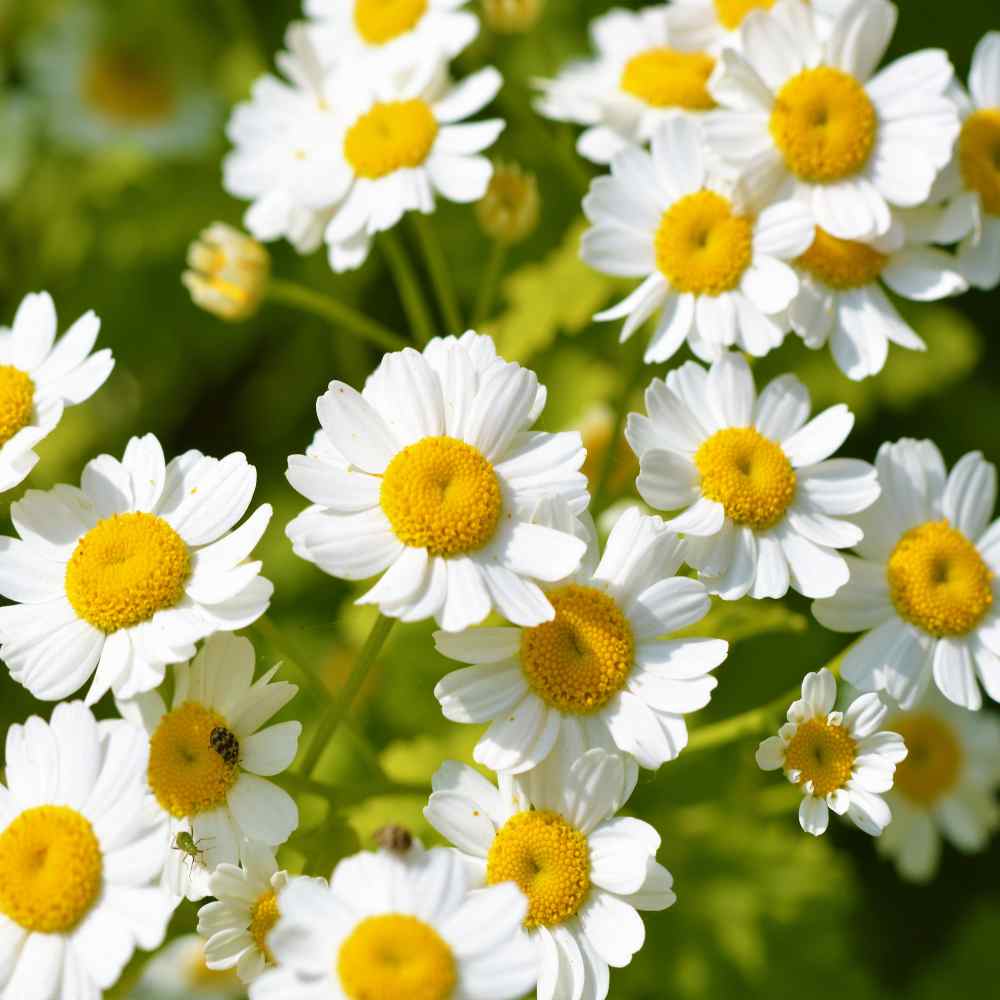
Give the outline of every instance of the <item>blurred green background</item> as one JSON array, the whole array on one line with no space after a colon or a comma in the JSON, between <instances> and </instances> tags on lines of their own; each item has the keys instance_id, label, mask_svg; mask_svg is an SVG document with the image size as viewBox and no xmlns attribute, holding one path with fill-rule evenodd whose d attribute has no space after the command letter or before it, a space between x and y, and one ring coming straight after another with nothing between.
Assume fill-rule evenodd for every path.
<instances>
[{"instance_id":1,"label":"blurred green background","mask_svg":"<svg viewBox=\"0 0 1000 1000\"><path fill-rule=\"evenodd\" d=\"M289 0L171 0L156 4L0 0L0 324L10 321L23 294L47 288L56 300L62 328L90 307L104 320L100 345L114 348L118 368L93 400L72 410L39 450L42 459L26 488L77 481L84 463L100 451L119 455L130 435L153 431L169 456L191 447L216 455L243 450L259 470L258 502L272 502L276 515L259 552L277 589L270 622L252 631L263 660L282 659L303 691L287 712L309 724L344 676L373 616L350 603L358 588L329 578L293 556L282 527L305 504L284 481L286 455L304 450L315 428L314 401L333 377L360 386L379 356L321 320L272 305L244 325L227 325L193 307L180 282L188 242L216 218L238 224L244 207L222 192L220 167L227 110L268 66L299 6ZM752 744L682 758L642 780L629 809L655 824L665 839L659 858L675 875L679 904L647 919L647 945L628 969L612 973L612 998L930 997L989 995L1000 975L1000 847L970 858L946 848L940 874L928 888L903 885L866 836L839 824L817 842L797 829L794 792L754 766ZM543 423L550 430L582 425L598 453L607 444L606 409L621 399L639 342L619 348L614 326L595 327L588 317L622 289L578 262L579 202L592 168L572 155L572 132L537 119L529 108L529 80L586 51L586 24L607 7L598 0L547 0L539 26L522 36L483 35L455 66L458 74L495 61L508 81L497 108L509 124L495 152L538 173L544 207L537 234L513 251L491 329L504 355L535 367L551 392ZM397 628L354 717L324 759L320 778L344 788L337 796L302 794L303 826L284 854L289 865L325 875L337 857L365 845L381 823L400 819L433 841L420 813L431 772L448 755L467 759L478 732L443 720L431 689L450 665L434 653L428 625ZM905 435L934 437L950 464L971 448L1000 460L1000 338L995 334L998 295L971 294L951 303L906 310L931 349L924 357L893 349L884 373L858 386L839 375L827 353L808 353L794 337L757 366L758 382L794 369L811 388L817 408L843 399L858 413L858 425L844 452L871 460L879 442ZM845 640L816 626L801 598L714 610L710 629L736 642L704 721L730 715L773 698L838 652ZM892 56L925 46L945 46L964 80L976 40L998 22L995 0L904 0ZM384 263L376 253L359 273L335 277L321 252L303 260L283 244L273 247L275 273L343 299L405 334L404 317ZM470 309L489 250L470 209L446 204L434 218L464 303ZM35 702L5 675L0 676L0 719L4 726L52 707ZM633 471L623 455L612 479L622 497L630 493ZM173 924L172 936L193 929L193 907L184 907ZM134 986L144 960L134 963L117 996ZM129 996L161 996L145 986Z\"/></svg>"}]
</instances>

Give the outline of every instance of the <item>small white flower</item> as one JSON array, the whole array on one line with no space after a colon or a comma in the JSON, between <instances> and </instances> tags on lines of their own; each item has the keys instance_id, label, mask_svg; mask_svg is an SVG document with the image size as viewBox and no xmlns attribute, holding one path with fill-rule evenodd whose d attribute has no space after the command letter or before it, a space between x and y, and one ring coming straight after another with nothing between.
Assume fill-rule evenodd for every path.
<instances>
[{"instance_id":1,"label":"small white flower","mask_svg":"<svg viewBox=\"0 0 1000 1000\"><path fill-rule=\"evenodd\" d=\"M714 363L708 371L692 361L668 373L665 382L655 379L646 392L647 416L630 414L625 435L640 460L639 495L656 510L685 510L666 524L670 529L686 536L685 558L714 592L729 601L745 596L781 598L790 587L806 596L832 596L848 579L847 562L837 550L858 544L863 532L843 516L867 509L880 495L875 470L869 463L847 459L829 459L851 431L855 418L844 404L833 406L809 421L810 399L807 388L792 374L775 378L757 396L748 363L732 352Z\"/></svg>"},{"instance_id":2,"label":"small white flower","mask_svg":"<svg viewBox=\"0 0 1000 1000\"><path fill-rule=\"evenodd\" d=\"M848 557L850 580L835 597L814 603L813 612L822 625L839 632L868 632L846 655L841 675L861 690L885 691L906 710L915 704L932 678L949 701L975 711L982 705L979 681L993 700L1000 700L1000 519L990 523L996 499L997 472L978 451L965 455L948 475L941 453L931 441L903 440L882 445L875 460L883 495L878 503L856 518L865 538L855 546L859 557Z\"/></svg>"},{"instance_id":3,"label":"small white flower","mask_svg":"<svg viewBox=\"0 0 1000 1000\"><path fill-rule=\"evenodd\" d=\"M439 848L425 851L416 845L402 856L390 851L363 852L338 863L328 886L315 879L294 879L277 897L281 915L268 940L278 965L251 984L251 1000L318 1000L322 998L367 997L380 1000L401 1000L414 996L414 984L419 984L420 1000L514 1000L533 990L538 974L534 952L519 929L528 907L521 890L510 884L471 892L470 876L458 853Z\"/></svg>"},{"instance_id":4,"label":"small white flower","mask_svg":"<svg viewBox=\"0 0 1000 1000\"><path fill-rule=\"evenodd\" d=\"M626 318L620 338L625 341L658 311L645 362L667 362L686 341L703 360L713 360L729 347L738 347L758 357L781 345L788 328L785 312L799 291L798 278L787 262L805 252L812 240L814 225L807 208L795 202L769 205L749 197L748 189L714 172L707 160L700 126L689 118L676 116L659 127L653 137L651 153L632 148L619 153L611 164L611 175L594 180L583 206L592 227L583 236L581 255L588 264L605 273L645 280L621 303L595 316L598 321Z\"/></svg>"},{"instance_id":5,"label":"small white flower","mask_svg":"<svg viewBox=\"0 0 1000 1000\"><path fill-rule=\"evenodd\" d=\"M789 781L800 786L804 796L798 813L802 830L817 837L827 830L830 808L839 815L846 814L859 829L877 838L891 820L891 813L882 796L892 787L895 766L907 756L907 749L900 734L879 730L889 711L877 693L865 694L856 699L845 712L834 711L838 688L833 674L826 669L807 674L802 683L802 698L788 707L787 720L777 735L761 742L755 757L762 770L783 769Z\"/></svg>"},{"instance_id":6,"label":"small white flower","mask_svg":"<svg viewBox=\"0 0 1000 1000\"><path fill-rule=\"evenodd\" d=\"M56 701L75 692L93 675L86 702L93 704L110 689L123 700L156 687L163 679L166 665L194 656L195 642L218 630L237 630L253 623L268 606L273 585L260 575L261 562L247 560L270 520L271 506L263 505L240 527L232 530L251 503L257 472L239 452L218 460L191 450L166 464L160 443L152 434L130 440L121 461L104 454L85 465L80 488L61 484L46 492L31 490L10 508L18 538L0 537L0 594L17 603L0 609L0 652L12 676L37 698Z\"/></svg>"},{"instance_id":7,"label":"small white flower","mask_svg":"<svg viewBox=\"0 0 1000 1000\"><path fill-rule=\"evenodd\" d=\"M44 1000L99 996L116 982L136 948L155 950L162 942L175 902L157 886L167 851L165 824L148 802L142 778L147 757L141 730L122 720L98 722L81 702L56 705L48 724L36 716L7 730L4 786L0 786L0 996Z\"/></svg>"},{"instance_id":8,"label":"small white flower","mask_svg":"<svg viewBox=\"0 0 1000 1000\"><path fill-rule=\"evenodd\" d=\"M196 934L185 934L169 942L148 962L132 996L148 1000L238 1000L245 995L245 990L234 970L222 972L209 969L205 963L203 940Z\"/></svg>"}]
</instances>

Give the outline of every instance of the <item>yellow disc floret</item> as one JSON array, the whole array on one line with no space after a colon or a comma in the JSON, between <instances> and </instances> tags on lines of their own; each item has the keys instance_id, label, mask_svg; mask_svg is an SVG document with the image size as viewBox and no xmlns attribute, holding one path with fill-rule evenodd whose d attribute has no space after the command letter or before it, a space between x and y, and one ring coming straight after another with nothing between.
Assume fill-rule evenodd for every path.
<instances>
[{"instance_id":1,"label":"yellow disc floret","mask_svg":"<svg viewBox=\"0 0 1000 1000\"><path fill-rule=\"evenodd\" d=\"M737 29L748 14L754 9L768 9L772 7L775 0L714 0L716 14L720 24L730 31Z\"/></svg>"},{"instance_id":2,"label":"yellow disc floret","mask_svg":"<svg viewBox=\"0 0 1000 1000\"><path fill-rule=\"evenodd\" d=\"M861 84L852 76L838 69L824 66L803 71L786 82L776 97L770 121L771 133L788 169L802 180L815 183L831 183L855 174L865 166L874 147L878 123L875 108Z\"/></svg>"},{"instance_id":3,"label":"yellow disc floret","mask_svg":"<svg viewBox=\"0 0 1000 1000\"><path fill-rule=\"evenodd\" d=\"M162 717L151 738L148 771L148 785L162 808L176 818L186 818L221 805L240 774L238 764L216 749L220 731L229 732L227 721L215 711L193 701L186 701Z\"/></svg>"},{"instance_id":4,"label":"yellow disc floret","mask_svg":"<svg viewBox=\"0 0 1000 1000\"><path fill-rule=\"evenodd\" d=\"M842 239L832 236L820 227L816 227L813 243L807 251L797 259L796 263L826 285L837 290L847 290L870 285L878 279L888 262L888 256L864 243Z\"/></svg>"},{"instance_id":5,"label":"yellow disc floret","mask_svg":"<svg viewBox=\"0 0 1000 1000\"><path fill-rule=\"evenodd\" d=\"M350 127L344 141L344 155L356 174L362 178L377 179L404 168L415 168L424 163L434 144L438 131L438 124L430 105L421 99L377 103Z\"/></svg>"},{"instance_id":6,"label":"yellow disc floret","mask_svg":"<svg viewBox=\"0 0 1000 1000\"><path fill-rule=\"evenodd\" d=\"M704 190L679 199L663 214L655 238L655 251L658 268L677 291L699 295L718 295L737 287L743 274L752 261L752 219L736 214L728 199L712 191Z\"/></svg>"},{"instance_id":7,"label":"yellow disc floret","mask_svg":"<svg viewBox=\"0 0 1000 1000\"><path fill-rule=\"evenodd\" d=\"M992 574L976 547L960 532L942 520L920 525L907 531L896 545L888 561L887 574L891 599L900 617L933 636L960 636L969 633L978 625L993 603Z\"/></svg>"},{"instance_id":8,"label":"yellow disc floret","mask_svg":"<svg viewBox=\"0 0 1000 1000\"><path fill-rule=\"evenodd\" d=\"M794 469L781 447L751 427L721 429L702 443L695 455L695 464L701 476L702 495L721 504L732 521L763 532L779 522L795 497L797 479Z\"/></svg>"},{"instance_id":9,"label":"yellow disc floret","mask_svg":"<svg viewBox=\"0 0 1000 1000\"><path fill-rule=\"evenodd\" d=\"M566 713L585 714L597 711L624 687L632 667L634 656L634 640L629 622L612 598L596 588L570 584L549 593L549 599L555 611L555 619L523 631L520 654L523 673L529 685L545 703Z\"/></svg>"},{"instance_id":10,"label":"yellow disc floret","mask_svg":"<svg viewBox=\"0 0 1000 1000\"><path fill-rule=\"evenodd\" d=\"M181 600L190 571L190 555L186 544L165 520L151 513L134 512L114 515L100 521L79 540L67 566L65 580L67 598L80 617L107 634L151 619L156 612L173 607Z\"/></svg>"},{"instance_id":11,"label":"yellow disc floret","mask_svg":"<svg viewBox=\"0 0 1000 1000\"><path fill-rule=\"evenodd\" d=\"M814 796L823 797L843 787L851 777L856 755L856 743L844 726L832 724L825 719L813 718L799 725L786 750L784 770L801 772L800 784L812 782Z\"/></svg>"},{"instance_id":12,"label":"yellow disc floret","mask_svg":"<svg viewBox=\"0 0 1000 1000\"><path fill-rule=\"evenodd\" d=\"M966 119L959 139L958 154L960 168L966 186L980 195L986 212L992 215L1000 215L1000 107L975 112Z\"/></svg>"},{"instance_id":13,"label":"yellow disc floret","mask_svg":"<svg viewBox=\"0 0 1000 1000\"><path fill-rule=\"evenodd\" d=\"M558 925L575 916L585 901L590 889L590 858L587 838L559 815L550 811L525 811L512 816L498 832L489 851L487 863L487 882L491 885L509 881L515 882L528 897L529 907L524 926L529 928Z\"/></svg>"},{"instance_id":14,"label":"yellow disc floret","mask_svg":"<svg viewBox=\"0 0 1000 1000\"><path fill-rule=\"evenodd\" d=\"M0 912L27 931L50 934L70 932L91 909L101 891L103 872L103 858L100 845L89 821L74 809L63 806L40 806L23 811L0 835Z\"/></svg>"},{"instance_id":15,"label":"yellow disc floret","mask_svg":"<svg viewBox=\"0 0 1000 1000\"><path fill-rule=\"evenodd\" d=\"M251 907L251 921L249 927L249 931L254 940L256 946L270 966L274 964L274 958L267 943L267 937L277 922L280 915L276 894L273 889L268 889L255 900Z\"/></svg>"},{"instance_id":16,"label":"yellow disc floret","mask_svg":"<svg viewBox=\"0 0 1000 1000\"><path fill-rule=\"evenodd\" d=\"M498 478L492 466L476 448L462 441L447 437L430 437L405 448L394 457L385 471L380 490L380 503L396 537L407 546L427 549L432 556L453 556L479 549L493 538L502 509L502 497Z\"/></svg>"},{"instance_id":17,"label":"yellow disc floret","mask_svg":"<svg viewBox=\"0 0 1000 1000\"><path fill-rule=\"evenodd\" d=\"M676 107L692 110L708 110L716 106L707 88L707 83L716 63L711 56L700 52L682 52L666 47L659 47L640 53L626 63L620 81L621 89L649 105L656 108Z\"/></svg>"},{"instance_id":18,"label":"yellow disc floret","mask_svg":"<svg viewBox=\"0 0 1000 1000\"><path fill-rule=\"evenodd\" d=\"M11 365L0 365L0 447L31 422L34 403L34 383L28 374Z\"/></svg>"},{"instance_id":19,"label":"yellow disc floret","mask_svg":"<svg viewBox=\"0 0 1000 1000\"><path fill-rule=\"evenodd\" d=\"M952 726L938 716L923 712L912 712L896 717L890 725L890 729L902 736L908 752L906 758L895 767L894 788L912 802L924 808L930 808L957 785L963 763L962 747Z\"/></svg>"},{"instance_id":20,"label":"yellow disc floret","mask_svg":"<svg viewBox=\"0 0 1000 1000\"><path fill-rule=\"evenodd\" d=\"M366 918L359 922L341 946L337 960L337 971L343 991L350 1000L450 1000L457 984L457 971L455 959L450 947L433 928L416 917L403 914L385 914Z\"/></svg>"},{"instance_id":21,"label":"yellow disc floret","mask_svg":"<svg viewBox=\"0 0 1000 1000\"><path fill-rule=\"evenodd\" d=\"M369 45L381 45L413 29L423 16L427 8L427 0L355 0L354 11L354 25L361 36Z\"/></svg>"}]
</instances>

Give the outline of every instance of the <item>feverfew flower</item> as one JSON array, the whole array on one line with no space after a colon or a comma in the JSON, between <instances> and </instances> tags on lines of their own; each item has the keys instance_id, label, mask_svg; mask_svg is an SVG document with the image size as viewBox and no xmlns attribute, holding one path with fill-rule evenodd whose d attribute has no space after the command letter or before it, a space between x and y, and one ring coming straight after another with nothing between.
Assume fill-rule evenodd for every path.
<instances>
[{"instance_id":1,"label":"feverfew flower","mask_svg":"<svg viewBox=\"0 0 1000 1000\"><path fill-rule=\"evenodd\" d=\"M0 996L44 1000L99 996L116 982L137 947L150 951L161 944L175 903L156 885L167 851L165 824L149 806L142 778L147 753L140 729L120 720L99 723L80 701L57 705L48 724L36 716L7 730L5 785L0 790Z\"/></svg>"},{"instance_id":2,"label":"feverfew flower","mask_svg":"<svg viewBox=\"0 0 1000 1000\"><path fill-rule=\"evenodd\" d=\"M187 259L189 269L182 274L182 282L188 290L195 305L230 322L240 322L248 319L258 311L267 289L271 270L270 254L259 243L226 223L216 222L203 231L189 248Z\"/></svg>"},{"instance_id":3,"label":"feverfew flower","mask_svg":"<svg viewBox=\"0 0 1000 1000\"><path fill-rule=\"evenodd\" d=\"M667 362L686 341L700 358L712 361L729 347L738 347L760 357L781 344L788 327L784 313L799 291L798 278L786 262L807 251L815 229L807 208L793 201L771 206L754 200L743 186L714 172L707 160L699 124L676 116L654 133L651 154L637 148L621 151L612 163L610 176L595 179L584 201L584 211L593 225L583 236L581 255L586 262L603 273L645 279L624 301L594 317L598 320L625 319L620 340L625 341L657 312L655 327L644 357L647 363Z\"/></svg>"},{"instance_id":4,"label":"feverfew flower","mask_svg":"<svg viewBox=\"0 0 1000 1000\"><path fill-rule=\"evenodd\" d=\"M220 971L209 969L205 963L203 940L196 934L185 934L172 940L157 952L144 968L142 976L132 995L147 1000L237 1000L245 996L245 990L234 970Z\"/></svg>"},{"instance_id":5,"label":"feverfew flower","mask_svg":"<svg viewBox=\"0 0 1000 1000\"><path fill-rule=\"evenodd\" d=\"M995 701L1000 695L1000 519L990 524L996 499L997 469L978 452L967 453L948 475L940 451L932 442L905 439L880 447L876 461L882 492L881 501L855 519L864 531L864 540L855 546L859 558L848 557L850 580L834 598L816 602L812 610L821 624L836 631L869 633L852 646L842 665L842 676L860 689L885 691L906 710L914 705L932 678L949 701L975 711L983 704L978 680Z\"/></svg>"},{"instance_id":6,"label":"feverfew flower","mask_svg":"<svg viewBox=\"0 0 1000 1000\"><path fill-rule=\"evenodd\" d=\"M625 773L622 757L594 748L560 771L534 771L515 778L501 773L499 789L469 767L448 761L433 776L433 793L424 812L430 824L451 841L479 884L516 883L529 899L524 929L537 950L539 965L538 1000L575 996L603 999L608 993L609 967L626 967L644 942L645 928L637 910L662 910L675 903L671 874L654 859L661 837L642 820L614 816L621 805Z\"/></svg>"},{"instance_id":7,"label":"feverfew flower","mask_svg":"<svg viewBox=\"0 0 1000 1000\"><path fill-rule=\"evenodd\" d=\"M19 306L11 329L0 329L0 491L12 489L24 480L38 462L38 456L32 449L55 428L62 416L65 407L86 401L106 380L115 366L111 351L106 349L91 353L100 328L100 320L91 311L79 318L57 342L57 318L54 304L48 292L27 295Z\"/></svg>"},{"instance_id":8,"label":"feverfew flower","mask_svg":"<svg viewBox=\"0 0 1000 1000\"><path fill-rule=\"evenodd\" d=\"M959 128L956 107L946 94L953 77L952 66L943 50L927 50L911 54L872 76L892 37L898 9L886 0L855 0L837 19L827 40L820 39L812 11L800 0L781 0L771 12L753 11L741 25L741 52L725 51L708 88L722 108L705 121L706 136L713 152L731 167L746 171L754 189L781 197L794 197L811 208L818 226L840 239L871 240L888 232L892 223L891 207L912 207L925 202L937 177L949 161Z\"/></svg>"},{"instance_id":9,"label":"feverfew flower","mask_svg":"<svg viewBox=\"0 0 1000 1000\"><path fill-rule=\"evenodd\" d=\"M448 674L434 689L445 715L455 722L492 723L475 749L475 760L492 770L519 773L537 766L552 753L571 761L592 747L625 751L644 767L655 768L676 757L688 742L684 714L703 709L717 683L710 673L726 657L728 643L716 639L661 639L702 619L711 606L703 583L674 575L683 560L683 543L656 517L648 517L632 506L616 522L599 563L593 551L575 574L548 589L547 595L555 610L555 619L532 628L473 628L457 634L437 632L434 639L439 653L474 666Z\"/></svg>"},{"instance_id":10,"label":"feverfew flower","mask_svg":"<svg viewBox=\"0 0 1000 1000\"><path fill-rule=\"evenodd\" d=\"M757 396L749 366L741 356L729 353L706 370L692 361L652 382L646 393L647 417L630 414L625 435L641 462L637 491L650 506L660 510L685 509L666 526L686 536L685 561L698 570L712 592L730 601L744 596L781 598L790 587L806 596L832 596L849 578L847 563L837 550L858 544L863 532L843 517L868 508L880 495L874 468L863 461L827 458L840 447L852 428L854 417L844 404L833 406L807 423L811 402L807 388L792 374L775 378Z\"/></svg>"},{"instance_id":11,"label":"feverfew flower","mask_svg":"<svg viewBox=\"0 0 1000 1000\"><path fill-rule=\"evenodd\" d=\"M458 854L440 847L426 852L416 845L403 855L383 850L376 853L363 852L338 863L328 886L315 879L295 879L277 896L281 915L268 940L278 966L251 984L251 1000L318 1000L322 998L366 997L381 1000L514 1000L533 990L538 976L535 954L519 928L528 906L518 886L508 884L470 893L470 874Z\"/></svg>"},{"instance_id":12,"label":"feverfew flower","mask_svg":"<svg viewBox=\"0 0 1000 1000\"><path fill-rule=\"evenodd\" d=\"M787 720L777 735L761 742L756 754L757 764L764 770L783 769L789 781L802 787L803 797L798 816L803 830L817 837L827 830L830 808L839 815L846 814L859 829L877 838L892 819L890 810L881 796L892 787L895 766L908 755L902 737L894 732L878 731L889 711L877 694L865 694L856 699L845 712L834 711L838 687L833 674L825 668L816 673L808 673L802 683L802 698L788 707Z\"/></svg>"},{"instance_id":13,"label":"feverfew flower","mask_svg":"<svg viewBox=\"0 0 1000 1000\"><path fill-rule=\"evenodd\" d=\"M412 349L387 354L360 392L336 380L316 405L322 427L307 455L289 457L288 482L314 503L287 526L296 553L334 576L358 580L385 574L359 602L376 604L383 614L413 622L433 617L444 630L457 631L482 621L494 608L512 622L530 627L552 619L555 610L535 581L560 581L576 569L587 546L572 533L532 522L539 502L553 498L581 515L589 501L582 466L584 455L579 433L540 433L530 429L543 409L546 395L533 372L500 359L490 338L468 332L461 338L435 339L420 353Z\"/></svg>"},{"instance_id":14,"label":"feverfew flower","mask_svg":"<svg viewBox=\"0 0 1000 1000\"><path fill-rule=\"evenodd\" d=\"M18 538L0 537L0 594L17 603L0 609L0 652L13 677L39 699L59 700L75 692L93 675L86 703L93 704L111 688L117 698L128 699L157 686L163 679L166 665L192 657L197 641L218 630L237 630L253 623L268 606L273 585L260 575L261 562L247 560L270 520L271 506L263 505L239 528L232 530L251 503L257 472L239 452L217 461L192 450L166 464L160 443L152 434L130 440L121 461L104 454L85 465L80 488L61 484L46 492L31 490L10 508Z\"/></svg>"}]
</instances>

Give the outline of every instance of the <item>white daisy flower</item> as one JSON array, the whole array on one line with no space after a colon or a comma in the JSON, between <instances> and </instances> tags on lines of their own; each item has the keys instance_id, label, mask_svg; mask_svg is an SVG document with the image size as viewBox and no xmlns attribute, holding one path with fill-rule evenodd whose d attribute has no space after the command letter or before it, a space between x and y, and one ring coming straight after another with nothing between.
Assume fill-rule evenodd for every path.
<instances>
[{"instance_id":1,"label":"white daisy flower","mask_svg":"<svg viewBox=\"0 0 1000 1000\"><path fill-rule=\"evenodd\" d=\"M210 969L205 963L204 942L197 934L185 934L169 942L147 963L140 980L130 997L145 1000L237 1000L245 996L245 990L234 970L219 971Z\"/></svg>"},{"instance_id":2,"label":"white daisy flower","mask_svg":"<svg viewBox=\"0 0 1000 1000\"><path fill-rule=\"evenodd\" d=\"M848 557L850 580L835 597L814 603L813 612L822 625L839 632L868 632L847 652L841 676L860 689L885 691L906 710L914 705L932 678L949 701L975 711L983 704L978 679L992 699L1000 701L1000 519L990 524L996 497L996 468L977 451L965 455L948 475L940 451L932 442L907 439L880 447L876 461L883 496L877 504L856 518L865 538L855 546L858 558Z\"/></svg>"},{"instance_id":3,"label":"white daisy flower","mask_svg":"<svg viewBox=\"0 0 1000 1000\"><path fill-rule=\"evenodd\" d=\"M882 796L892 787L895 766L907 756L907 747L898 733L878 730L887 718L888 708L877 693L861 695L843 712L834 710L838 688L833 674L825 668L816 673L808 673L802 683L802 698L788 707L787 721L776 736L762 741L755 755L762 770L782 769L790 782L801 786L803 797L798 816L802 830L817 837L827 830L830 809L839 815L845 815L863 832L878 837L890 822L891 812Z\"/></svg>"},{"instance_id":4,"label":"white daisy flower","mask_svg":"<svg viewBox=\"0 0 1000 1000\"><path fill-rule=\"evenodd\" d=\"M858 544L863 532L843 516L867 509L880 495L874 467L852 459L829 459L851 431L855 418L844 404L832 406L808 422L810 399L807 388L791 374L773 379L757 397L749 366L741 356L727 353L707 371L692 361L668 373L665 381L654 380L646 392L647 417L630 413L625 436L641 461L636 489L649 506L661 510L685 509L666 526L685 535L685 562L697 569L711 591L730 601L749 594L755 598L781 598L791 588L806 596L830 596L848 581L848 564L837 550Z\"/></svg>"},{"instance_id":5,"label":"white daisy flower","mask_svg":"<svg viewBox=\"0 0 1000 1000\"><path fill-rule=\"evenodd\" d=\"M901 876L912 881L929 881L939 865L942 838L964 852L983 851L1000 822L995 792L1000 781L1000 722L990 714L970 712L952 705L930 689L914 710L893 714L888 725L903 736L909 755L896 769L893 789L886 796L894 817L879 842L879 850L893 859Z\"/></svg>"},{"instance_id":6,"label":"white daisy flower","mask_svg":"<svg viewBox=\"0 0 1000 1000\"><path fill-rule=\"evenodd\" d=\"M535 105L537 112L551 119L586 125L577 145L579 154L597 164L608 164L624 148L649 142L662 120L679 112L699 114L716 106L706 86L716 63L713 57L700 51L681 51L671 46L667 30L667 6L655 6L633 11L614 9L593 21L589 29L596 58L571 62L554 79L537 81L543 93Z\"/></svg>"},{"instance_id":7,"label":"white daisy flower","mask_svg":"<svg viewBox=\"0 0 1000 1000\"><path fill-rule=\"evenodd\" d=\"M377 605L383 614L413 622L433 617L444 630L457 631L482 621L494 608L515 624L530 626L553 619L554 609L535 581L562 580L577 568L587 546L571 533L531 522L541 500L555 497L579 516L589 503L582 467L584 454L579 433L542 433L529 430L544 407L545 393L533 372L498 358L491 338L468 332L461 338L434 339L421 354L411 349L387 354L360 393L336 380L316 405L322 428L307 455L289 457L288 481L313 504L286 527L297 554L337 577L358 580L385 574L359 602Z\"/></svg>"},{"instance_id":8,"label":"white daisy flower","mask_svg":"<svg viewBox=\"0 0 1000 1000\"><path fill-rule=\"evenodd\" d=\"M953 77L952 66L943 50L923 50L896 61L873 76L895 28L897 8L885 0L855 0L836 21L828 40L820 40L811 10L799 0L783 0L769 13L753 11L740 26L742 54L726 50L708 87L722 109L705 120L706 137L715 154L732 167L745 171L754 189L781 197L794 197L810 207L819 226L840 239L871 240L888 232L892 223L891 206L911 207L925 202L940 171L948 164L959 128L956 106L945 94Z\"/></svg>"},{"instance_id":9,"label":"white daisy flower","mask_svg":"<svg viewBox=\"0 0 1000 1000\"><path fill-rule=\"evenodd\" d=\"M473 769L448 761L433 776L433 792L424 813L430 823L453 843L479 884L517 883L529 900L523 929L537 950L539 963L538 1000L577 996L605 1000L609 986L609 967L626 967L644 942L645 928L637 910L664 910L676 901L670 873L655 860L661 837L642 820L614 816L622 804L624 765L621 756L593 748L575 760L568 769L535 771L516 777L501 773L498 789Z\"/></svg>"},{"instance_id":10,"label":"white daisy flower","mask_svg":"<svg viewBox=\"0 0 1000 1000\"><path fill-rule=\"evenodd\" d=\"M474 666L448 674L434 689L446 717L456 722L492 724L476 746L475 760L492 770L519 773L537 766L552 753L571 761L592 747L624 751L644 767L655 768L676 757L688 742L684 714L703 709L718 681L709 673L726 658L728 643L712 639L659 639L703 619L711 605L703 583L674 575L683 561L683 542L665 528L662 521L631 507L615 522L599 564L594 553L577 572L547 591L556 618L530 629L506 627L470 629L457 634L438 632L434 638L439 653Z\"/></svg>"},{"instance_id":11,"label":"white daisy flower","mask_svg":"<svg viewBox=\"0 0 1000 1000\"><path fill-rule=\"evenodd\" d=\"M285 770L295 757L302 726L297 720L261 727L297 694L296 685L282 681L271 682L279 666L275 665L254 682L255 652L250 640L223 632L211 636L190 664L179 664L174 671L174 689L170 710L159 692L148 692L118 708L149 733L148 788L168 819L170 852L164 871L164 886L173 894L196 900L209 894L209 875L222 863L234 865L246 859L246 842L255 841L272 848L285 842L298 825L297 805L285 791L266 779Z\"/></svg>"},{"instance_id":12,"label":"white daisy flower","mask_svg":"<svg viewBox=\"0 0 1000 1000\"><path fill-rule=\"evenodd\" d=\"M770 206L748 198L747 189L713 172L707 161L699 124L677 115L654 133L651 154L635 148L622 151L613 161L610 175L594 180L582 206L593 226L583 236L581 255L596 271L644 280L640 286L619 304L594 316L603 322L625 318L620 340L625 341L659 310L645 359L648 364L668 361L686 341L700 358L713 360L732 345L759 357L781 344L788 327L784 313L799 291L798 278L786 262L804 253L811 241L815 225L807 210L795 201Z\"/></svg>"},{"instance_id":13,"label":"white daisy flower","mask_svg":"<svg viewBox=\"0 0 1000 1000\"><path fill-rule=\"evenodd\" d=\"M38 456L32 449L57 426L66 407L85 401L105 383L115 365L109 348L91 353L100 328L100 321L93 312L87 312L57 341L57 317L53 300L47 292L27 295L20 304L11 329L0 328L0 491L11 489L22 482L38 462Z\"/></svg>"},{"instance_id":14,"label":"white daisy flower","mask_svg":"<svg viewBox=\"0 0 1000 1000\"><path fill-rule=\"evenodd\" d=\"M86 464L80 488L61 484L46 492L31 490L10 508L18 538L0 537L0 594L17 603L0 609L0 652L13 678L42 700L59 700L75 692L93 675L86 703L93 704L110 689L124 700L154 688L163 680L166 665L194 656L195 642L216 631L243 629L267 609L273 587L260 573L261 562L247 560L270 520L271 506L263 504L239 529L231 530L247 510L255 488L256 471L239 452L217 461L192 450L166 464L159 441L152 434L130 440L121 461L104 454Z\"/></svg>"},{"instance_id":15,"label":"white daisy flower","mask_svg":"<svg viewBox=\"0 0 1000 1000\"><path fill-rule=\"evenodd\" d=\"M441 848L425 851L415 846L403 856L389 851L363 852L339 862L327 886L313 879L293 880L277 897L281 915L268 940L278 965L251 984L251 1000L311 1000L367 997L382 1000L514 1000L533 990L537 977L537 962L533 950L519 929L528 907L521 890L510 884L471 892L469 872L457 853Z\"/></svg>"},{"instance_id":16,"label":"white daisy flower","mask_svg":"<svg viewBox=\"0 0 1000 1000\"><path fill-rule=\"evenodd\" d=\"M141 730L120 720L99 723L81 702L57 704L48 723L37 717L7 729L5 785L0 790L0 993L11 1000L91 1000L116 982L137 947L149 951L161 945L175 902L156 885L165 861L166 837L163 820L150 807L141 778L147 755Z\"/></svg>"}]
</instances>

